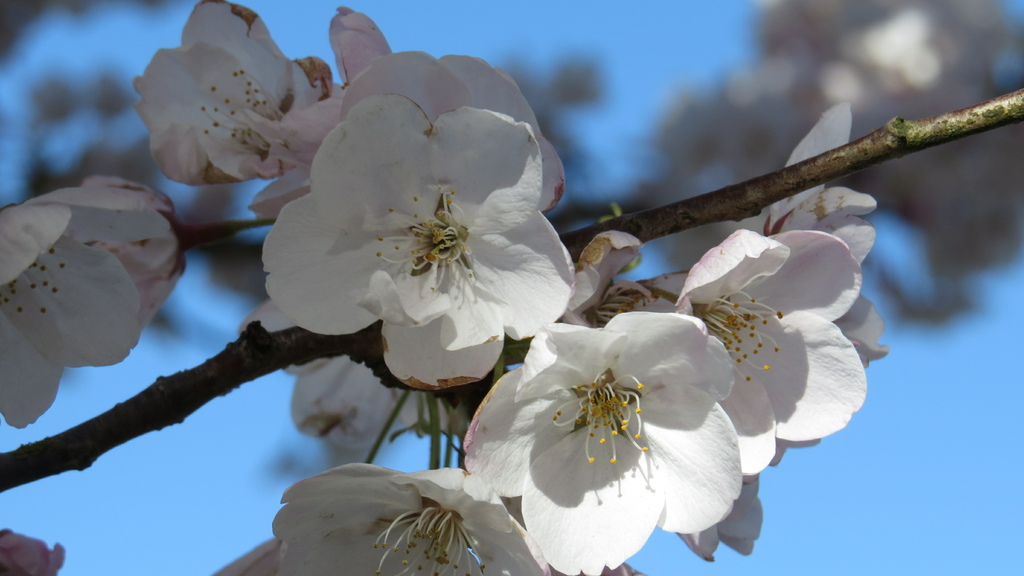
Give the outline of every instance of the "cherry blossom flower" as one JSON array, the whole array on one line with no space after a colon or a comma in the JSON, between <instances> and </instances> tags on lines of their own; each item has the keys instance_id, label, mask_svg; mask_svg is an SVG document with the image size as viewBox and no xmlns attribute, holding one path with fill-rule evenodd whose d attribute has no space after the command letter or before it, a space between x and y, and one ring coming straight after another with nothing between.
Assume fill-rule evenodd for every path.
<instances>
[{"instance_id":1,"label":"cherry blossom flower","mask_svg":"<svg viewBox=\"0 0 1024 576\"><path fill-rule=\"evenodd\" d=\"M465 56L449 55L438 59L421 52L401 52L374 57L356 77L350 77L342 108L343 119L362 99L378 94L402 94L420 106L432 123L442 114L466 106L494 111L530 125L539 146L543 162L543 186L538 205L545 212L553 208L564 193L564 169L553 145L542 136L534 113L512 78L500 69L492 67L481 59Z\"/></svg>"},{"instance_id":2,"label":"cherry blossom flower","mask_svg":"<svg viewBox=\"0 0 1024 576\"><path fill-rule=\"evenodd\" d=\"M184 28L181 48L159 50L143 74L133 84L142 98L135 108L151 133L151 152L167 177L188 184L216 183L276 177L297 166L308 166L323 137L339 120L340 94L335 94L328 65L315 56L291 62L278 48L262 20L250 9L220 0L204 0L197 5Z\"/></svg>"},{"instance_id":3,"label":"cherry blossom flower","mask_svg":"<svg viewBox=\"0 0 1024 576\"><path fill-rule=\"evenodd\" d=\"M169 234L168 219L152 209L150 197L133 190L101 186L60 190L0 210L0 360L5 368L0 388L0 411L8 423L19 428L32 423L52 404L64 367L112 365L124 359L138 340L145 315L140 308L139 289L117 256L102 246L127 246L132 243Z\"/></svg>"},{"instance_id":4,"label":"cherry blossom flower","mask_svg":"<svg viewBox=\"0 0 1024 576\"><path fill-rule=\"evenodd\" d=\"M697 532L715 524L726 515L740 491L741 476L736 435L731 422L717 401L728 396L733 380L729 355L696 318L670 313L631 312L616 316L601 330L566 324L550 324L535 337L523 366L505 375L476 414L465 440L467 469L490 483L504 497L521 496L524 522L551 567L565 574L600 574L607 567L616 567L641 548L656 526L675 532Z\"/></svg>"},{"instance_id":5,"label":"cherry blossom flower","mask_svg":"<svg viewBox=\"0 0 1024 576\"><path fill-rule=\"evenodd\" d=\"M763 507L758 497L759 483L759 476L745 477L743 487L729 514L717 524L699 533L679 535L691 550L706 561L714 561L714 554L720 542L744 555L752 554L754 542L759 538L763 519Z\"/></svg>"},{"instance_id":6,"label":"cherry blossom flower","mask_svg":"<svg viewBox=\"0 0 1024 576\"><path fill-rule=\"evenodd\" d=\"M861 283L861 269L844 242L831 235L814 231L790 231L768 238L747 230L738 230L702 258L687 275L678 305L680 312L696 315L725 346L734 361L735 383L731 395L722 403L735 424L740 437L744 474L756 474L773 459L776 438L798 441L820 438L843 428L863 402L866 391L865 374L855 348L834 323L856 301Z\"/></svg>"},{"instance_id":7,"label":"cherry blossom flower","mask_svg":"<svg viewBox=\"0 0 1024 576\"><path fill-rule=\"evenodd\" d=\"M489 372L500 353L505 332L517 340L533 335L544 323L554 321L563 313L571 291L572 273L568 255L547 219L538 211L541 174L539 149L528 125L490 111L465 108L442 114L433 122L409 99L394 94L365 99L326 139L313 164L311 193L286 205L263 246L268 293L284 314L297 325L322 334L352 333L382 318L386 362L396 377L415 387L449 386L477 380Z\"/></svg>"},{"instance_id":8,"label":"cherry blossom flower","mask_svg":"<svg viewBox=\"0 0 1024 576\"><path fill-rule=\"evenodd\" d=\"M65 549L59 544L55 544L52 550L43 542L6 529L0 531L0 574L7 576L55 576L63 565L65 557Z\"/></svg>"},{"instance_id":9,"label":"cherry blossom flower","mask_svg":"<svg viewBox=\"0 0 1024 576\"><path fill-rule=\"evenodd\" d=\"M287 490L283 498L285 505L274 521L274 534L286 544L279 575L327 576L337 574L340 569L353 574L405 574L411 576L454 576L492 574L511 576L540 576L543 572L522 529L507 512L496 494L480 480L462 470L442 469L406 474L367 464L348 464L299 482Z\"/></svg>"}]
</instances>

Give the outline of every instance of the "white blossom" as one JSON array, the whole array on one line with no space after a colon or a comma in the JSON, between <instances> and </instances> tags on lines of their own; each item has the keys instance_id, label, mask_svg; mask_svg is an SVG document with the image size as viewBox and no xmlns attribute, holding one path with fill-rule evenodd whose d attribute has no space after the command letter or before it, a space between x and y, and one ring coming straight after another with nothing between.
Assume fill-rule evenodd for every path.
<instances>
[{"instance_id":1,"label":"white blossom","mask_svg":"<svg viewBox=\"0 0 1024 576\"><path fill-rule=\"evenodd\" d=\"M555 321L565 309L571 291L572 273L568 255L550 224L539 211L541 172L539 148L528 125L487 110L461 108L431 121L417 105L403 96L386 95L365 99L326 139L312 166L312 192L285 206L265 242L264 253L268 292L281 311L299 326L324 334L352 333L382 318L387 364L398 378L416 387L450 386L476 380L490 371L500 352L505 333L518 340L532 335L546 322Z\"/></svg>"}]
</instances>

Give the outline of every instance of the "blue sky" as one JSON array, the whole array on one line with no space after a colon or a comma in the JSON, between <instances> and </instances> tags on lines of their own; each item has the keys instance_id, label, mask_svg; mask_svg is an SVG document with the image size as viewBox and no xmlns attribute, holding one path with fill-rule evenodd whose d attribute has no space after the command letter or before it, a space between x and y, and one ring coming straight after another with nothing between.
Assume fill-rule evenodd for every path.
<instances>
[{"instance_id":1,"label":"blue sky","mask_svg":"<svg viewBox=\"0 0 1024 576\"><path fill-rule=\"evenodd\" d=\"M891 324L884 340L894 352L869 368L869 399L849 427L813 448L788 454L782 466L763 473L761 495L765 511L763 533L749 558L722 549L713 565L695 559L673 535L658 534L633 563L652 576L676 574L732 574L1001 573L1015 562L1023 502L1016 489L1019 409L1024 403L1019 369L1007 361L1019 358L1017 314L1006 313L1024 281L1024 265L1017 263L976 283L984 305L975 313L938 330ZM281 493L293 481L272 473L274 456L284 451L309 452L313 444L294 431L289 418L290 378L274 374L212 402L180 425L140 438L105 455L88 471L68 473L0 494L0 524L68 547L66 575L113 574L209 574L267 537ZM606 165L611 181L637 173L637 151L675 88L713 86L723 71L752 60L752 3L728 0L715 3L649 3L627 9L622 4L517 2L515 6L462 2L377 2L353 6L375 18L395 49L475 55L497 65L515 56L542 67L566 54L595 55L603 64L607 103L578 116L579 130ZM169 304L180 317L194 317L183 342L149 332L127 361L117 367L69 371L53 409L24 431L0 426L0 449L6 450L67 428L136 393L160 375L198 364L229 342L249 306L209 287L203 262L194 261ZM6 115L17 111L18 80L38 69L60 69L72 78L83 78L100 60L137 75L158 47L175 47L191 6L182 3L157 12L102 10L78 19L58 18L28 34L18 61L0 72L0 105ZM263 16L283 51L294 57L318 55L331 62L326 28L336 5L320 1L288 3L261 0L247 4ZM915 239L895 222L879 221L879 250L904 251ZM425 453L410 460L394 449L384 464L411 470L426 465Z\"/></svg>"}]
</instances>

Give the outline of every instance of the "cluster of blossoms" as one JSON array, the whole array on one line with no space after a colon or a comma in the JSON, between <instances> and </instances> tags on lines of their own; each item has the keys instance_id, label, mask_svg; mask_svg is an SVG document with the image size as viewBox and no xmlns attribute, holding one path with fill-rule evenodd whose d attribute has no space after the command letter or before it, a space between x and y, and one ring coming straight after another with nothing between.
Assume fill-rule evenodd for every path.
<instances>
[{"instance_id":1,"label":"cluster of blossoms","mask_svg":"<svg viewBox=\"0 0 1024 576\"><path fill-rule=\"evenodd\" d=\"M769 208L761 231L739 230L685 271L633 282L615 276L638 255L642 243L621 231L599 234L574 263L544 213L556 205L565 188L562 165L516 85L505 73L476 58L393 52L367 16L342 7L331 23L329 37L346 84L334 85L330 67L319 58L287 59L255 12L220 0L198 3L177 48L160 51L135 84L154 156L168 178L190 184L276 178L252 202L256 215L277 219L263 245L269 302L252 316L272 329L295 325L320 334L350 334L379 322L386 366L418 396L402 416L407 428L460 439L460 469L451 467L406 474L367 464L346 464L292 486L273 525L276 538L222 573L305 574L348 572L414 575L632 574L624 562L642 547L656 527L676 533L701 557L711 559L719 541L748 554L760 530L759 474L790 446L805 445L842 429L865 400L865 366L888 351L877 343L883 322L861 293L861 262L873 244L875 230L860 217L875 208L871 197L843 188L813 188ZM182 231L165 196L127 183L103 179L0 211L0 331L3 358L31 391L0 385L0 410L13 425L26 426L50 405L63 366L110 364L123 359L181 271ZM375 386L345 359L324 359L292 369L299 375L292 412L301 430L352 448L367 448L375 432L388 428L410 393ZM849 140L850 107L832 108L793 153L792 164ZM470 421L460 389L485 391L487 395ZM432 402L439 390L447 399L443 416ZM421 402L430 407L430 426L420 424Z\"/></svg>"}]
</instances>

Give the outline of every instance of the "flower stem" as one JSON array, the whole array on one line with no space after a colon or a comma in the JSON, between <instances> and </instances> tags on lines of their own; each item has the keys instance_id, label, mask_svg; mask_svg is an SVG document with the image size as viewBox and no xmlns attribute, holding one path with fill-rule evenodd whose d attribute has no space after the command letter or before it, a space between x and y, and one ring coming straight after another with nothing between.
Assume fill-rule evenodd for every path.
<instances>
[{"instance_id":1,"label":"flower stem","mask_svg":"<svg viewBox=\"0 0 1024 576\"><path fill-rule=\"evenodd\" d=\"M405 390L400 397L377 437L365 461L368 464L372 463L382 445L387 433L392 427L399 413L410 394L412 390Z\"/></svg>"},{"instance_id":2,"label":"flower stem","mask_svg":"<svg viewBox=\"0 0 1024 576\"><path fill-rule=\"evenodd\" d=\"M240 232L255 228L272 225L276 219L263 218L250 220L232 220L192 224L170 221L179 241L180 249L183 251L235 236Z\"/></svg>"},{"instance_id":3,"label":"flower stem","mask_svg":"<svg viewBox=\"0 0 1024 576\"><path fill-rule=\"evenodd\" d=\"M429 469L439 469L441 462L440 454L441 448L441 443L440 439L441 433L440 418L438 406L439 399L433 393L428 399L427 403L429 419L430 444Z\"/></svg>"}]
</instances>

